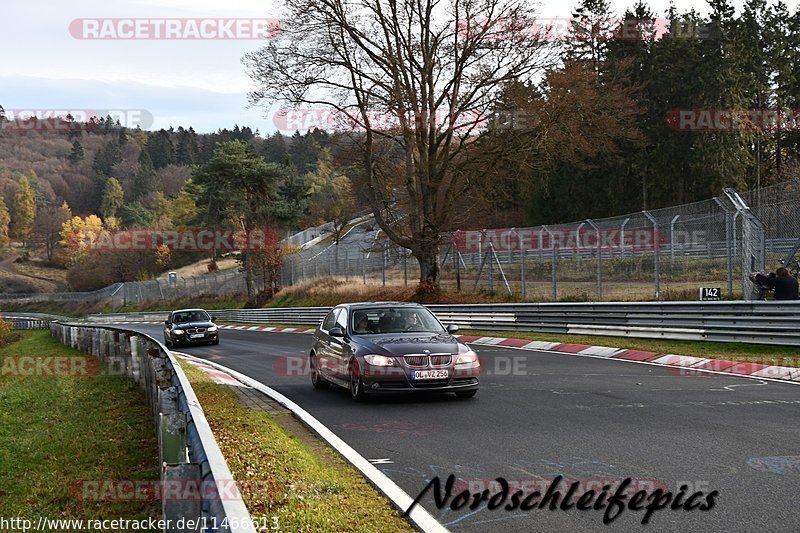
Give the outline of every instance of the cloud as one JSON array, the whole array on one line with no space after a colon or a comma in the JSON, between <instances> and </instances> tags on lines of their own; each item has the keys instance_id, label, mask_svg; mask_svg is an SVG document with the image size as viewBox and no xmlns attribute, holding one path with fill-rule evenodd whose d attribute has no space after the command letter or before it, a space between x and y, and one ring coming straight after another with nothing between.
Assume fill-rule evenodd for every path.
<instances>
[{"instance_id":1,"label":"cloud","mask_svg":"<svg viewBox=\"0 0 800 533\"><path fill-rule=\"evenodd\" d=\"M248 108L246 93L230 93L185 86L168 87L128 81L101 81L82 79L61 79L0 76L0 84L3 88L2 104L6 109L45 110L75 110L80 109L103 110L143 110L153 115L154 123L148 130L182 126L186 128L192 127L199 132L208 132L227 127L231 128L236 124L260 130L262 134L273 132L275 127L261 108Z\"/></svg>"}]
</instances>

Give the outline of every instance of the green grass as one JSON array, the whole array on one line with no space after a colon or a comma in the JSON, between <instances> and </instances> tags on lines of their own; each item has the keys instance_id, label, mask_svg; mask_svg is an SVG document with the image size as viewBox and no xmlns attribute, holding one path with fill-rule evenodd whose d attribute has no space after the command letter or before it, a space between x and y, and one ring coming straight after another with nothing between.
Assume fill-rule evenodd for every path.
<instances>
[{"instance_id":1,"label":"green grass","mask_svg":"<svg viewBox=\"0 0 800 533\"><path fill-rule=\"evenodd\" d=\"M80 480L159 480L158 453L152 417L143 392L129 378L108 376L101 372L98 376L39 377L0 376L0 517L34 517L90 519L111 518L141 519L160 516L160 501L96 501L80 498ZM97 364L95 358L63 345L51 337L47 331L25 331L20 340L0 350L0 357L27 356L57 356L84 357Z\"/></svg>"},{"instance_id":2,"label":"green grass","mask_svg":"<svg viewBox=\"0 0 800 533\"><path fill-rule=\"evenodd\" d=\"M800 348L796 347L741 343L729 343L702 341L665 340L657 339L641 339L625 337L594 336L584 335L570 335L517 331L497 331L461 329L459 334L470 335L515 338L554 342L604 346L673 354L763 363L767 364L788 365L790 361L797 365L800 361Z\"/></svg>"},{"instance_id":3,"label":"green grass","mask_svg":"<svg viewBox=\"0 0 800 533\"><path fill-rule=\"evenodd\" d=\"M182 361L182 365L191 382L222 451L237 483L244 484L243 496L251 517L277 517L281 531L374 531L410 532L414 529L401 517L399 512L350 465L324 446L311 446L288 432L269 414L240 406L235 392L228 387L215 384L205 373ZM247 490L248 486L257 490Z\"/></svg>"}]
</instances>

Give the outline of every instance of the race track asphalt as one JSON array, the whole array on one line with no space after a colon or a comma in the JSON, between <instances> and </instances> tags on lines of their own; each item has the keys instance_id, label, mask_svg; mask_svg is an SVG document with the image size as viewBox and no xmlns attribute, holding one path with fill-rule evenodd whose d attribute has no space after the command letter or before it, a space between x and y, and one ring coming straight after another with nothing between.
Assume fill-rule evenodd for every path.
<instances>
[{"instance_id":1,"label":"race track asphalt","mask_svg":"<svg viewBox=\"0 0 800 533\"><path fill-rule=\"evenodd\" d=\"M220 345L177 349L226 366L266 384L294 400L370 460L384 460L375 465L414 498L436 475L444 482L451 473L458 479L453 494L468 487L473 492L489 488L492 495L499 489L491 481L500 476L527 495L538 489L544 491L557 475L581 483L578 493L631 477L631 486L652 492L659 487L675 496L686 483L685 497L702 490L702 504L710 491L718 491L713 508L707 511L666 508L653 512L647 525L640 524L647 511L626 508L610 525L603 525L604 510L490 509L483 503L476 510L436 508L431 490L420 502L451 531L488 532L527 531L728 531L743 532L800 531L800 385L709 374L681 375L677 370L649 365L489 346L474 346L486 368L480 391L474 399L458 399L453 395L382 397L358 405L344 389L315 390L293 362L307 355L313 338L307 334L222 330ZM137 325L129 327L162 339L159 325Z\"/></svg>"}]
</instances>

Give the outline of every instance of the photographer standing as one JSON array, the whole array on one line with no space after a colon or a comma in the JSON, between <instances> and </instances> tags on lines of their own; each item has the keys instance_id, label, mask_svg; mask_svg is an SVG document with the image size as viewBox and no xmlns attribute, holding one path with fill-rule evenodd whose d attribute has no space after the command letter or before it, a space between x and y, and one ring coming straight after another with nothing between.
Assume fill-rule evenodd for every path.
<instances>
[{"instance_id":1,"label":"photographer standing","mask_svg":"<svg viewBox=\"0 0 800 533\"><path fill-rule=\"evenodd\" d=\"M781 267L776 270L775 276L765 276L759 273L755 275L755 281L764 286L774 289L774 300L795 300L800 299L798 292L798 280L790 274L786 267Z\"/></svg>"}]
</instances>

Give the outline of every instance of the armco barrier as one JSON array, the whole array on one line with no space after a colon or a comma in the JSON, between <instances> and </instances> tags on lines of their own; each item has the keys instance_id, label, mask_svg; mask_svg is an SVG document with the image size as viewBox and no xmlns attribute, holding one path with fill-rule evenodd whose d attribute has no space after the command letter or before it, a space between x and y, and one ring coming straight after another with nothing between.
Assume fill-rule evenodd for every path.
<instances>
[{"instance_id":1,"label":"armco barrier","mask_svg":"<svg viewBox=\"0 0 800 533\"><path fill-rule=\"evenodd\" d=\"M198 529L176 528L181 518L194 520L196 524L205 524L205 531L215 531L254 532L249 514L237 491L232 491L233 478L191 386L182 369L174 357L163 345L146 335L121 328L54 322L50 324L51 333L63 343L96 356L106 363L109 373L133 378L144 390L151 406L159 442L159 462L161 469L163 519L171 520L172 528L167 531L198 531ZM176 491L165 489L177 487ZM185 494L181 498L174 494Z\"/></svg>"},{"instance_id":2,"label":"armco barrier","mask_svg":"<svg viewBox=\"0 0 800 533\"><path fill-rule=\"evenodd\" d=\"M658 338L676 340L700 340L790 345L800 346L800 301L744 301L734 302L721 301L717 302L627 302L490 304L428 305L442 322L475 329L529 331L568 334L624 336L639 338ZM318 325L330 308L325 307L281 308L214 310L209 311L219 322L229 322ZM133 313L113 315L91 315L89 320L112 321L163 321L168 313Z\"/></svg>"}]
</instances>

